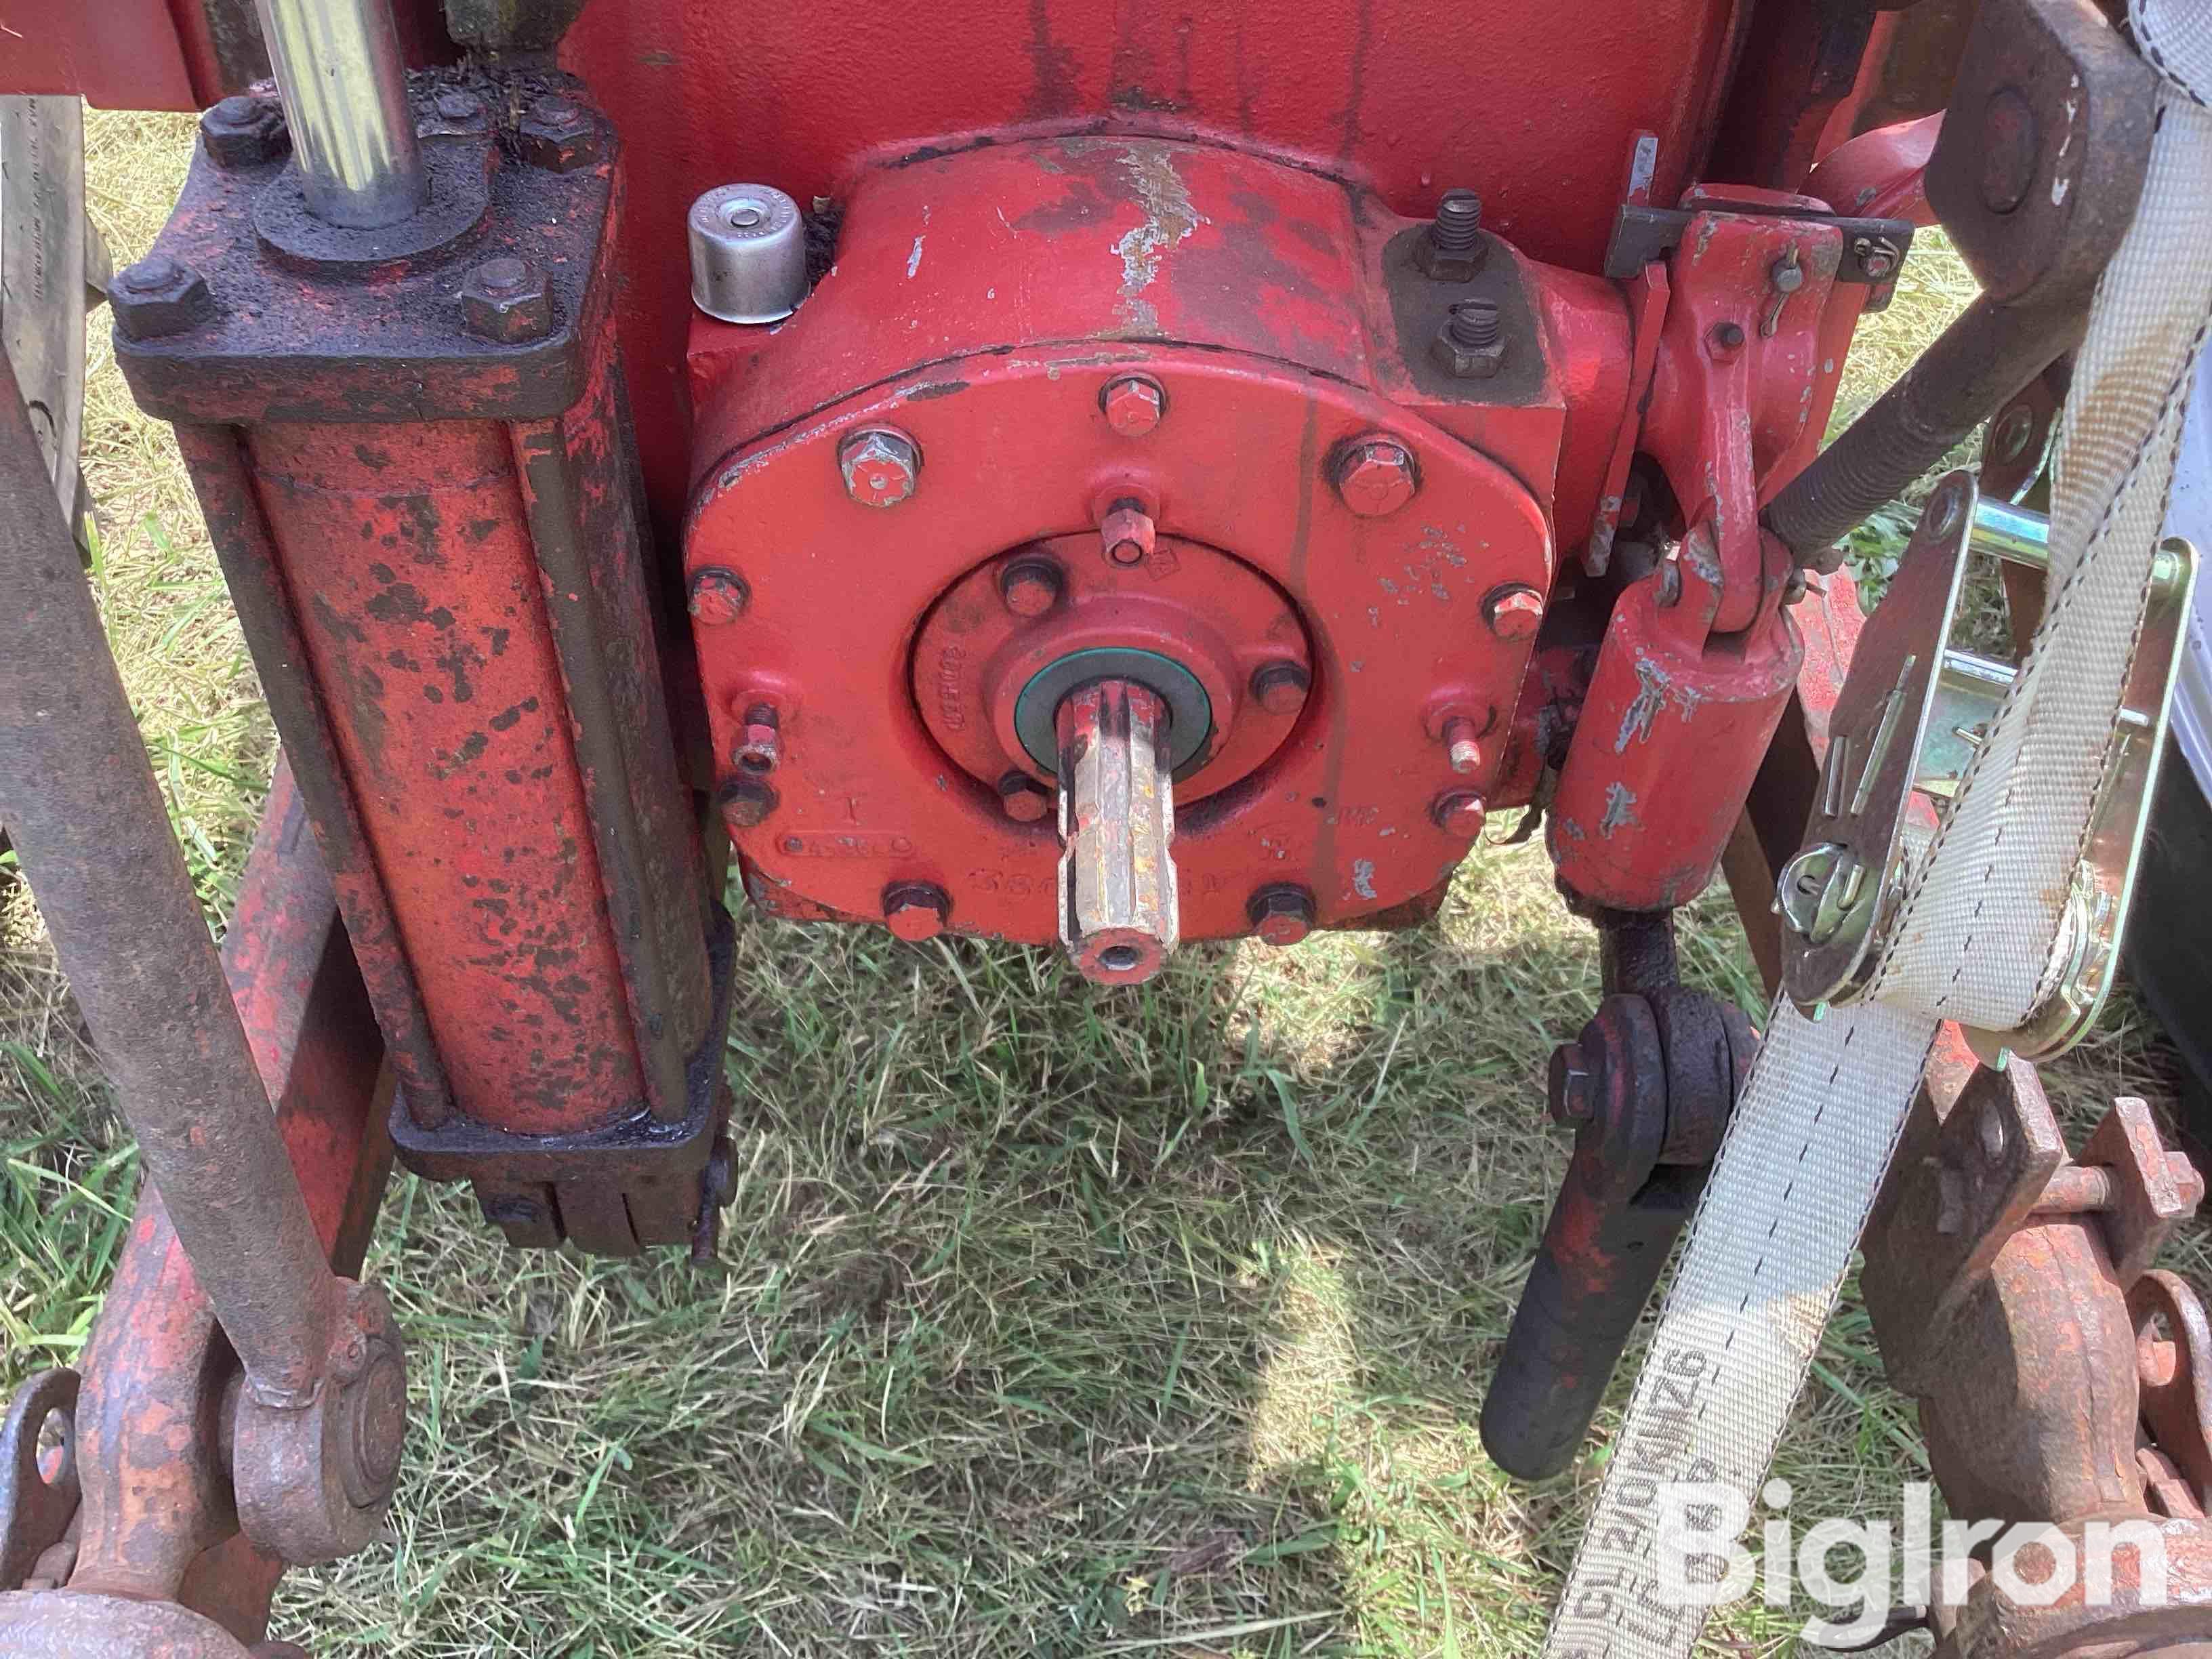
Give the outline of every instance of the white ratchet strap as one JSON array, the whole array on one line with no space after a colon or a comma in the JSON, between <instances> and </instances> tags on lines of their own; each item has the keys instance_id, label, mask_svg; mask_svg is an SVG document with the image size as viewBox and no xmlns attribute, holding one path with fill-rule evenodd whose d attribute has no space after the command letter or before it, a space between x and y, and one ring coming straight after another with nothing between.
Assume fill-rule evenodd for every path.
<instances>
[{"instance_id":1,"label":"white ratchet strap","mask_svg":"<svg viewBox=\"0 0 2212 1659\"><path fill-rule=\"evenodd\" d=\"M1662 1583L1659 1524L1663 1487L1688 1482L1721 1486L1748 1500L1760 1486L1802 1387L1942 1021L2003 1033L2026 1024L2054 981L2063 902L2089 835L2152 578L2187 395L2212 312L2212 6L2201 0L2135 0L2136 39L2164 77L2148 177L2137 216L2099 286L2074 375L2057 457L2046 616L1937 836L1915 869L1865 998L1814 1021L1780 998L1698 1211L1543 1652L1547 1659L1678 1659L1691 1653L1709 1610Z\"/></svg>"}]
</instances>

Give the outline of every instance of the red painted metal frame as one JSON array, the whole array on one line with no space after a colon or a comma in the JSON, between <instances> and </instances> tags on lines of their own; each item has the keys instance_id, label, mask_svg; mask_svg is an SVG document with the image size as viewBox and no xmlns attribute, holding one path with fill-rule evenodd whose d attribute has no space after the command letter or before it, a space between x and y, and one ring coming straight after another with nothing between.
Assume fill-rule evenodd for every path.
<instances>
[{"instance_id":1,"label":"red painted metal frame","mask_svg":"<svg viewBox=\"0 0 2212 1659\"><path fill-rule=\"evenodd\" d=\"M962 771L930 737L911 685L962 697L957 722L996 724L1002 709L967 706L969 659L997 650L996 635L955 598L1004 555L1083 532L1105 501L1145 501L1164 536L1241 560L1293 605L1225 605L1215 617L1243 678L1301 625L1313 648L1313 690L1286 737L1231 683L1212 714L1232 755L1255 723L1272 757L1218 793L1198 770L1176 815L1185 938L1244 933L1255 887L1274 881L1309 887L1323 925L1346 926L1413 902L1462 858L1481 819L1439 809L1457 791L1501 799L1499 768L1534 628L1492 628L1489 606L1501 592L1547 592L1554 560L1542 502L1569 431L1594 459L1619 428L1620 406L1568 401L1549 322L1576 331L1576 348L1626 355L1620 301L1496 245L1474 286L1434 283L1407 263L1420 229L1334 181L1216 146L1077 138L1005 144L883 170L854 191L834 270L793 321L771 334L700 320L692 349L703 442L686 556L693 568L738 571L752 594L744 616L696 628L718 758L731 767L751 709L769 704L781 718L772 810L754 792L733 826L755 899L775 914L877 919L890 886L926 882L949 893L955 930L1043 943L1054 936L1053 830L1006 818L994 787L1014 754ZM1476 291L1497 299L1510 349L1496 379L1455 381L1428 361L1444 304ZM882 508L850 498L836 457L847 435L884 425L910 435L922 456L911 498ZM1401 505L1364 512L1334 485L1350 446L1379 435L1407 449L1413 477ZM1101 406L1108 383L1140 371L1165 389L1164 417L1139 437L1115 431ZM1115 628L1085 641L1186 655L1193 647L1132 595ZM1490 745L1468 772L1452 770L1442 734L1455 717ZM1172 594L1167 548L1127 586ZM917 629L934 608L929 660L913 659Z\"/></svg>"}]
</instances>

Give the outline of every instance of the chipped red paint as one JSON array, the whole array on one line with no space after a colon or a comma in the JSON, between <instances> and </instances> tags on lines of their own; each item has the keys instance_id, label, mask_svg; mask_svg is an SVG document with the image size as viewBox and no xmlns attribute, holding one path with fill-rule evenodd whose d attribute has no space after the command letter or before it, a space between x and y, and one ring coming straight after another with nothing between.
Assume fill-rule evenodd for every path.
<instances>
[{"instance_id":1,"label":"chipped red paint","mask_svg":"<svg viewBox=\"0 0 2212 1659\"><path fill-rule=\"evenodd\" d=\"M1144 648L1182 663L1209 690L1223 775L1189 771L1176 825L1185 939L1243 934L1254 887L1272 880L1310 887L1322 926L1370 922L1435 887L1471 844L1465 821L1437 822L1440 792L1495 787L1532 641L1489 626L1486 599L1514 584L1549 592L1553 550L1543 508L1567 425L1566 394L1549 368L1554 327L1588 344L1626 329L1617 301L1497 244L1481 291L1498 298L1510 349L1495 380L1452 382L1427 355L1453 289L1411 272L1407 247L1421 229L1336 182L1231 151L1188 144L1084 138L1009 144L882 170L854 192L836 269L793 320L772 333L698 320L691 355L702 441L686 557L692 568L736 570L751 595L742 618L695 629L719 769L771 805L732 820L754 898L773 912L879 921L886 888L925 882L948 893L952 930L1044 943L1055 936L1054 828L1007 816L997 785L1024 763L1007 703L1055 646ZM886 426L907 435L921 456L912 495L886 507L851 500L836 459L848 434ZM1358 511L1337 490L1346 453L1379 443L1409 453L1415 489L1403 505ZM1043 553L1067 568L1066 595L1039 618L1010 617L995 595L1003 563ZM1091 526L1123 499L1158 520L1155 553L1117 570ZM1164 417L1136 439L1115 428L1100 404L1107 386L1135 371L1164 388ZM1286 649L1310 663L1304 708L1281 716L1247 698L1250 675ZM765 704L780 717L775 771L748 783L738 763L750 712ZM1490 743L1474 773L1454 773L1441 734L1447 714ZM1624 378L1597 375L1587 430L1610 444Z\"/></svg>"},{"instance_id":2,"label":"chipped red paint","mask_svg":"<svg viewBox=\"0 0 2212 1659\"><path fill-rule=\"evenodd\" d=\"M644 1088L628 1026L619 963L605 925L597 856L507 431L495 422L447 422L428 427L276 423L250 431L245 449L275 543L299 551L290 571L311 672L319 684L455 1098L469 1115L532 1134L592 1127L638 1110Z\"/></svg>"}]
</instances>

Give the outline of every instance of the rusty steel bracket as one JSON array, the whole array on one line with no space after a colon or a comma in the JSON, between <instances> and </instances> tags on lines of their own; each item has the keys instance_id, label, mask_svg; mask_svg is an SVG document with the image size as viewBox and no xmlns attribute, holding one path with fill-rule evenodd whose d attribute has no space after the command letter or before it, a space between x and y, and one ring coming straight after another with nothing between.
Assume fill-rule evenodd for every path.
<instances>
[{"instance_id":1,"label":"rusty steel bracket","mask_svg":"<svg viewBox=\"0 0 2212 1659\"><path fill-rule=\"evenodd\" d=\"M2041 1607L2020 1604L1989 1576L1972 1584L1964 1604L1929 1609L1942 1659L2060 1659L2063 1655L2164 1651L2160 1644L2208 1634L2202 1600L2212 1579L2203 1517L2212 1468L2212 1337L2196 1296L2174 1275L2144 1270L2161 1243L2203 1198L2204 1181L2185 1158L2165 1148L2144 1102L2121 1097L2073 1160L2032 1066L1973 1067L1955 1038L1940 1051L1865 1236L1861 1287L1891 1382L1917 1398L1932 1470L1952 1516L2077 1529L2084 1522L2138 1518L2159 1528L2167 1547L2168 1598L2149 1598L2129 1554L2116 1557L2112 1601L2085 1607L2077 1595Z\"/></svg>"},{"instance_id":2,"label":"rusty steel bracket","mask_svg":"<svg viewBox=\"0 0 2212 1659\"><path fill-rule=\"evenodd\" d=\"M1927 197L1984 290L1899 380L1765 507L1764 521L1802 564L1825 572L1841 562L1840 538L1930 468L2079 338L2094 285L2132 221L2148 161L2155 75L2088 0L1984 0L1975 19L1947 119L1928 167Z\"/></svg>"},{"instance_id":3,"label":"rusty steel bracket","mask_svg":"<svg viewBox=\"0 0 2212 1659\"><path fill-rule=\"evenodd\" d=\"M78 1373L64 1367L35 1374L19 1387L0 1425L0 1592L19 1589L31 1577L46 1553L62 1542L76 1517L80 1493L74 1417L79 1394ZM41 1458L42 1431L51 1419L60 1430L53 1462L47 1465Z\"/></svg>"},{"instance_id":4,"label":"rusty steel bracket","mask_svg":"<svg viewBox=\"0 0 2212 1659\"><path fill-rule=\"evenodd\" d=\"M1480 1421L1484 1444L1493 1462L1521 1480L1545 1480L1566 1468L1577 1452L1676 1236L1695 1206L1756 1048L1756 1036L1740 1009L1676 984L1671 916L1597 913L1608 994L1577 1038L1553 1051L1547 1082L1551 1116L1577 1128L1576 1146L1492 1378Z\"/></svg>"},{"instance_id":5,"label":"rusty steel bracket","mask_svg":"<svg viewBox=\"0 0 2212 1659\"><path fill-rule=\"evenodd\" d=\"M1832 280L1839 283L1882 286L1894 281L1910 250L1915 228L1910 221L1884 217L1865 217L1836 214L1808 200L1794 203L1730 199L1717 193L1693 210L1662 209L1631 202L1620 209L1604 260L1604 275L1617 281L1636 276L1646 264L1664 259L1677 250L1701 213L1729 212L1772 219L1789 219L1831 228L1840 233L1842 250Z\"/></svg>"}]
</instances>

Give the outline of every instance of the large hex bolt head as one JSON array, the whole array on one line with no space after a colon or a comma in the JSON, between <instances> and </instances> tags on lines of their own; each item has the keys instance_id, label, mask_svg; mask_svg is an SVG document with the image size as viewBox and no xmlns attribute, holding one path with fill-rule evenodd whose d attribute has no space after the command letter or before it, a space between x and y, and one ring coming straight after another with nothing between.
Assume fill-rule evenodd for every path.
<instances>
[{"instance_id":1,"label":"large hex bolt head","mask_svg":"<svg viewBox=\"0 0 2212 1659\"><path fill-rule=\"evenodd\" d=\"M742 775L731 779L718 791L717 804L726 824L733 830L753 828L765 821L779 805L780 798L774 787L757 776Z\"/></svg>"},{"instance_id":2,"label":"large hex bolt head","mask_svg":"<svg viewBox=\"0 0 2212 1659\"><path fill-rule=\"evenodd\" d=\"M1124 436L1133 438L1147 435L1158 427L1164 412L1165 397L1162 386L1146 375L1125 375L1109 382L1101 393L1101 407L1111 428Z\"/></svg>"},{"instance_id":3,"label":"large hex bolt head","mask_svg":"<svg viewBox=\"0 0 2212 1659\"><path fill-rule=\"evenodd\" d=\"M1310 691L1310 676L1304 665L1287 659L1261 665L1252 675L1249 686L1255 701L1265 712L1276 715L1292 715L1303 708Z\"/></svg>"},{"instance_id":4,"label":"large hex bolt head","mask_svg":"<svg viewBox=\"0 0 2212 1659\"><path fill-rule=\"evenodd\" d=\"M742 617L750 605L750 588L741 575L723 567L702 567L691 576L688 591L688 613L702 626L720 626L733 623Z\"/></svg>"},{"instance_id":5,"label":"large hex bolt head","mask_svg":"<svg viewBox=\"0 0 2212 1659\"><path fill-rule=\"evenodd\" d=\"M1486 805L1481 796L1470 791L1455 790L1440 794L1431 805L1431 819L1446 833L1471 839L1480 835L1486 821Z\"/></svg>"},{"instance_id":6,"label":"large hex bolt head","mask_svg":"<svg viewBox=\"0 0 2212 1659\"><path fill-rule=\"evenodd\" d=\"M848 435L838 447L838 463L848 495L859 504L878 508L893 507L907 500L916 489L921 456L914 440L894 428L866 428Z\"/></svg>"},{"instance_id":7,"label":"large hex bolt head","mask_svg":"<svg viewBox=\"0 0 2212 1659\"><path fill-rule=\"evenodd\" d=\"M526 161L549 171L565 173L599 162L606 146L603 129L592 112L573 99L561 94L548 94L535 100L517 128L518 147Z\"/></svg>"},{"instance_id":8,"label":"large hex bolt head","mask_svg":"<svg viewBox=\"0 0 2212 1659\"><path fill-rule=\"evenodd\" d=\"M117 325L130 339L147 339L182 333L210 319L214 313L214 301L204 280L197 273L167 257L156 253L116 273L108 293Z\"/></svg>"},{"instance_id":9,"label":"large hex bolt head","mask_svg":"<svg viewBox=\"0 0 2212 1659\"><path fill-rule=\"evenodd\" d=\"M1507 584L1493 591L1484 601L1484 614L1493 633L1502 640L1520 641L1533 637L1540 625L1545 609L1543 596L1526 584Z\"/></svg>"},{"instance_id":10,"label":"large hex bolt head","mask_svg":"<svg viewBox=\"0 0 2212 1659\"><path fill-rule=\"evenodd\" d=\"M996 787L1005 815L1011 820L1021 823L1040 822L1054 809L1054 796L1028 774L1015 769L1004 775Z\"/></svg>"},{"instance_id":11,"label":"large hex bolt head","mask_svg":"<svg viewBox=\"0 0 2212 1659\"><path fill-rule=\"evenodd\" d=\"M1316 911L1313 895L1304 887L1289 883L1267 885L1255 892L1248 902L1247 915L1255 935L1270 946L1286 947L1304 940L1315 925Z\"/></svg>"},{"instance_id":12,"label":"large hex bolt head","mask_svg":"<svg viewBox=\"0 0 2212 1659\"><path fill-rule=\"evenodd\" d=\"M1411 501L1419 489L1419 477L1412 454L1404 445L1387 436L1370 435L1352 441L1343 447L1332 471L1332 483L1346 507L1359 517L1381 517L1394 513Z\"/></svg>"},{"instance_id":13,"label":"large hex bolt head","mask_svg":"<svg viewBox=\"0 0 2212 1659\"><path fill-rule=\"evenodd\" d=\"M1030 620L1048 614L1059 601L1065 586L1065 575L1057 561L1041 556L1018 557L1007 565L1000 578L1000 594L1009 612Z\"/></svg>"},{"instance_id":14,"label":"large hex bolt head","mask_svg":"<svg viewBox=\"0 0 2212 1659\"><path fill-rule=\"evenodd\" d=\"M950 900L942 889L928 883L895 883L884 891L884 911L886 926L896 937L912 942L923 942L937 937L944 931L949 915Z\"/></svg>"},{"instance_id":15,"label":"large hex bolt head","mask_svg":"<svg viewBox=\"0 0 2212 1659\"><path fill-rule=\"evenodd\" d=\"M214 164L226 169L268 164L289 152L289 137L279 104L246 94L234 94L224 98L202 113L199 125L203 144Z\"/></svg>"},{"instance_id":16,"label":"large hex bolt head","mask_svg":"<svg viewBox=\"0 0 2212 1659\"><path fill-rule=\"evenodd\" d=\"M552 300L544 272L526 260L502 255L476 265L463 283L460 295L465 325L472 335L497 343L519 344L541 338L552 328Z\"/></svg>"}]
</instances>

